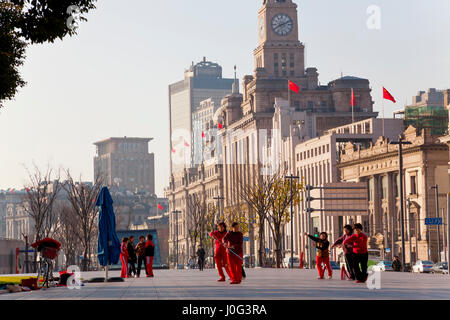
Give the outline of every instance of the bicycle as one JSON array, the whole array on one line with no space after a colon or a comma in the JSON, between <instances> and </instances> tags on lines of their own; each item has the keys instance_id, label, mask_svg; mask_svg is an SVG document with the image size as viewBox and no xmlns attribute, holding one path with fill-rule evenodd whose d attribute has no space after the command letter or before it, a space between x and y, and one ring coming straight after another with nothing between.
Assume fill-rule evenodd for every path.
<instances>
[{"instance_id":1,"label":"bicycle","mask_svg":"<svg viewBox=\"0 0 450 320\"><path fill-rule=\"evenodd\" d=\"M39 262L38 260L37 284L38 288L49 287L53 284L55 280L53 274L54 261L57 257L60 249L61 244L57 241L50 238L46 238L30 245L38 251Z\"/></svg>"}]
</instances>

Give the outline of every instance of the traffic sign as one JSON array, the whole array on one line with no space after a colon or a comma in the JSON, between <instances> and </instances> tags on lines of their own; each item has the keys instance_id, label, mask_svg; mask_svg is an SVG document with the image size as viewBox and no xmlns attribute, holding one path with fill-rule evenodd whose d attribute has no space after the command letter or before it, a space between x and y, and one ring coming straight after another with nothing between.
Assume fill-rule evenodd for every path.
<instances>
[{"instance_id":1,"label":"traffic sign","mask_svg":"<svg viewBox=\"0 0 450 320\"><path fill-rule=\"evenodd\" d=\"M243 240L244 241L249 241L249 237L245 237L244 235Z\"/></svg>"},{"instance_id":2,"label":"traffic sign","mask_svg":"<svg viewBox=\"0 0 450 320\"><path fill-rule=\"evenodd\" d=\"M443 223L443 219L441 218L426 218L425 221L425 225L442 225Z\"/></svg>"},{"instance_id":3,"label":"traffic sign","mask_svg":"<svg viewBox=\"0 0 450 320\"><path fill-rule=\"evenodd\" d=\"M391 251L391 249L390 248L386 248L385 251L386 253L390 253Z\"/></svg>"}]
</instances>

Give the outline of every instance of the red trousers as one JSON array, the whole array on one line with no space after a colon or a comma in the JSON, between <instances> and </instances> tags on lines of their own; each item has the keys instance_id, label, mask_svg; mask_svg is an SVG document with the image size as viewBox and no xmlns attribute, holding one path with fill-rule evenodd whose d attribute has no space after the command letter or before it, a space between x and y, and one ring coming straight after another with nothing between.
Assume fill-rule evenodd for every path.
<instances>
[{"instance_id":1,"label":"red trousers","mask_svg":"<svg viewBox=\"0 0 450 320\"><path fill-rule=\"evenodd\" d=\"M231 280L234 282L240 283L242 280L242 260L238 257L232 253L228 253L228 257L230 276Z\"/></svg>"},{"instance_id":2,"label":"red trousers","mask_svg":"<svg viewBox=\"0 0 450 320\"><path fill-rule=\"evenodd\" d=\"M146 264L147 276L154 276L153 271L153 261L154 257L152 256L146 256Z\"/></svg>"},{"instance_id":3,"label":"red trousers","mask_svg":"<svg viewBox=\"0 0 450 320\"><path fill-rule=\"evenodd\" d=\"M328 271L328 276L332 277L332 269L330 264L329 257L321 257L317 256L317 267L319 274L320 278L324 278L325 268L326 268ZM325 266L326 267L324 268L322 268L322 262Z\"/></svg>"},{"instance_id":4,"label":"red trousers","mask_svg":"<svg viewBox=\"0 0 450 320\"><path fill-rule=\"evenodd\" d=\"M221 279L225 279L225 274L224 276L223 268L224 268L228 276L231 278L227 259L227 255L225 250L215 251L215 259L216 265L219 275Z\"/></svg>"},{"instance_id":5,"label":"red trousers","mask_svg":"<svg viewBox=\"0 0 450 320\"><path fill-rule=\"evenodd\" d=\"M121 271L121 278L128 278L128 257L126 255L120 254L120 259L122 264Z\"/></svg>"}]
</instances>

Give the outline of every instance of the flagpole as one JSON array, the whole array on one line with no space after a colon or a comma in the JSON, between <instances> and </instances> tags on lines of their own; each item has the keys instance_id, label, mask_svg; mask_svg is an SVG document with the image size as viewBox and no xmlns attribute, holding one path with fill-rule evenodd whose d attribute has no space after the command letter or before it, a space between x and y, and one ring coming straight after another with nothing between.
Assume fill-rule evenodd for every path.
<instances>
[{"instance_id":1,"label":"flagpole","mask_svg":"<svg viewBox=\"0 0 450 320\"><path fill-rule=\"evenodd\" d=\"M382 135L384 138L385 134L385 123L384 108L384 98L382 98Z\"/></svg>"},{"instance_id":2,"label":"flagpole","mask_svg":"<svg viewBox=\"0 0 450 320\"><path fill-rule=\"evenodd\" d=\"M354 96L354 90L352 87L351 92L351 98L352 114L352 125L355 121L354 120L354 101L355 103L354 99L355 101Z\"/></svg>"},{"instance_id":3,"label":"flagpole","mask_svg":"<svg viewBox=\"0 0 450 320\"><path fill-rule=\"evenodd\" d=\"M289 109L291 106L291 97L290 82L289 82L290 80L288 79L288 99Z\"/></svg>"}]
</instances>

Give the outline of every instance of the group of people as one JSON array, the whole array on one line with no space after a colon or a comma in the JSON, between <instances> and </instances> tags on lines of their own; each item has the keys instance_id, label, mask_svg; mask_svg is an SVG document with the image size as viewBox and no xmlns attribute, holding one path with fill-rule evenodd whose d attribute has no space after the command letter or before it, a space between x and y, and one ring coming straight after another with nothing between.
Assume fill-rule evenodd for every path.
<instances>
[{"instance_id":1,"label":"group of people","mask_svg":"<svg viewBox=\"0 0 450 320\"><path fill-rule=\"evenodd\" d=\"M141 236L139 237L139 241L135 247L134 242L134 236L130 236L129 238L125 237L122 240L121 246L120 259L122 264L121 273L122 278L134 277L138 278L140 276L142 264L144 264L145 271L147 277L154 277L153 270L153 263L155 247L154 247L152 235L148 233L147 237ZM137 264L137 271L136 268L136 262Z\"/></svg>"},{"instance_id":2,"label":"group of people","mask_svg":"<svg viewBox=\"0 0 450 320\"><path fill-rule=\"evenodd\" d=\"M232 223L232 231L227 231L227 225L222 221L218 226L217 230L210 233L210 237L215 241L215 252L214 256L217 269L220 277L217 281L224 282L226 281L224 270L230 279L230 284L240 284L245 274L242 267L243 261L243 235L237 222Z\"/></svg>"},{"instance_id":3,"label":"group of people","mask_svg":"<svg viewBox=\"0 0 450 320\"><path fill-rule=\"evenodd\" d=\"M336 247L340 247L343 249L347 272L351 281L356 281L356 283L366 283L368 276L367 272L368 264L368 254L367 243L368 237L363 232L363 227L359 222L353 226L347 224L344 228L344 235L335 241L331 248L327 233L323 232L317 237L305 233L312 241L316 242L317 254L316 264L319 274L319 279L324 279L325 269L328 271L328 279L332 279L332 270L329 259L330 249L334 249Z\"/></svg>"}]
</instances>

